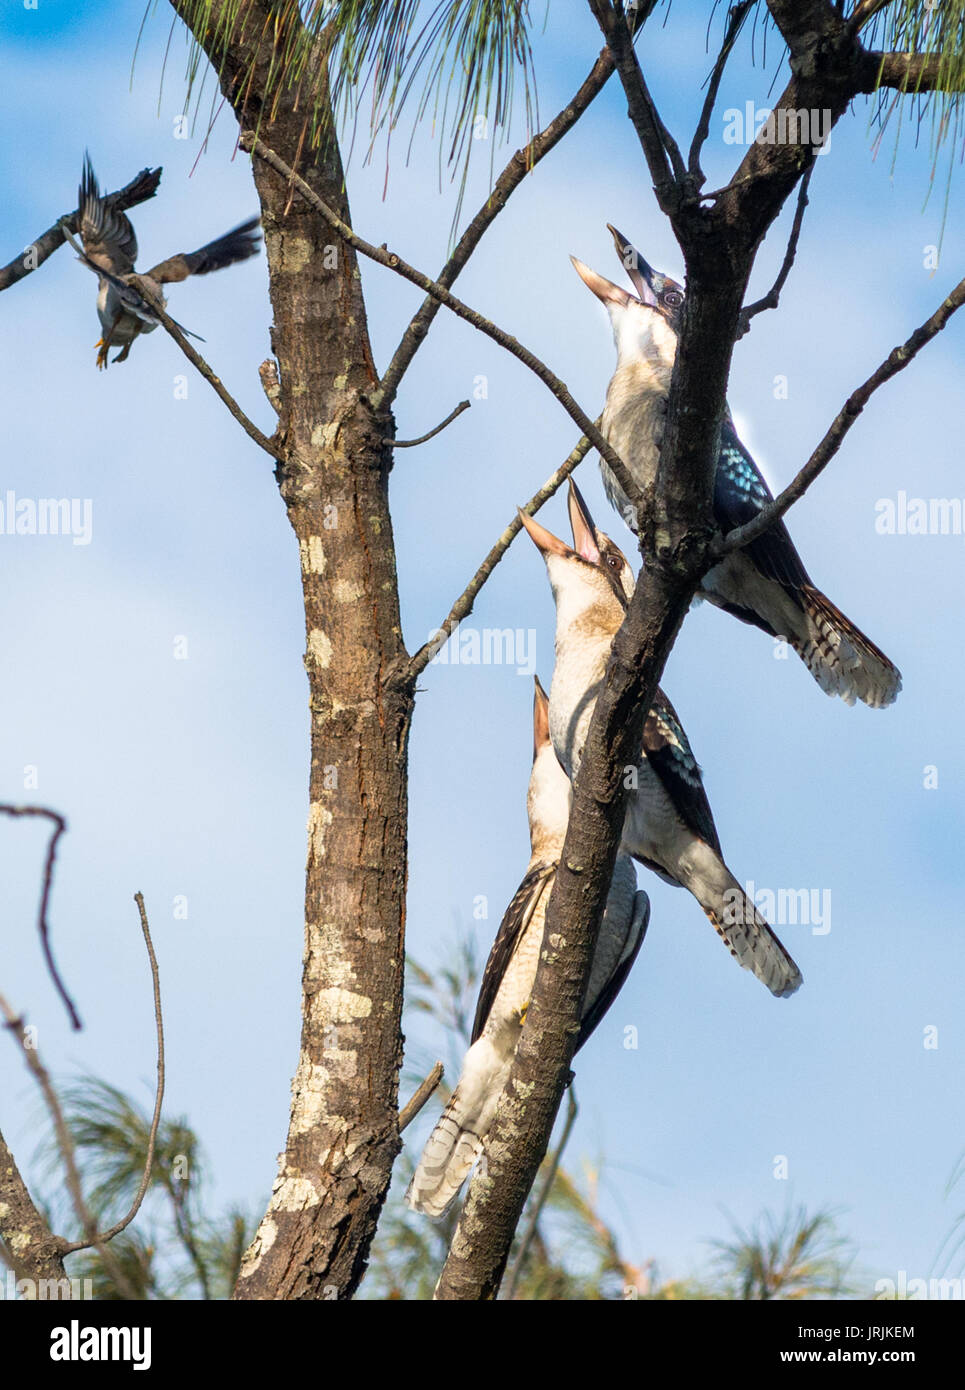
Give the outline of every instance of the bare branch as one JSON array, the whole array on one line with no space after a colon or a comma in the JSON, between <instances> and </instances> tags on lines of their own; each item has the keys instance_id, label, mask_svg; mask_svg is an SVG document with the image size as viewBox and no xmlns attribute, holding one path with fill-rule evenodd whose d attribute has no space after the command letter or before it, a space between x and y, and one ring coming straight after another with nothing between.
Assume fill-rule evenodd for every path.
<instances>
[{"instance_id":1,"label":"bare branch","mask_svg":"<svg viewBox=\"0 0 965 1390\"><path fill-rule=\"evenodd\" d=\"M440 1083L444 1074L444 1068L441 1061L437 1061L427 1076L410 1099L399 1112L398 1125L400 1133L415 1119Z\"/></svg>"},{"instance_id":2,"label":"bare branch","mask_svg":"<svg viewBox=\"0 0 965 1390\"><path fill-rule=\"evenodd\" d=\"M406 679L413 680L420 674L448 639L461 621L471 613L477 595L512 542L522 529L522 524L517 513L479 566L469 584L453 605L447 617L431 641L417 651L405 668ZM564 462L521 510L532 516L558 489L591 449L592 443L585 435Z\"/></svg>"},{"instance_id":3,"label":"bare branch","mask_svg":"<svg viewBox=\"0 0 965 1390\"><path fill-rule=\"evenodd\" d=\"M134 898L138 908L142 932L148 954L152 978L157 1039L157 1081L154 1111L149 1132L144 1169L138 1191L126 1216L108 1229L100 1233L93 1239L71 1243L64 1246L62 1253L67 1254L83 1249L105 1245L128 1226L137 1214L145 1197L150 1181L161 1114L165 1082L165 1059L163 1023L158 966L151 936L143 896L139 891Z\"/></svg>"},{"instance_id":4,"label":"bare branch","mask_svg":"<svg viewBox=\"0 0 965 1390\"><path fill-rule=\"evenodd\" d=\"M817 447L791 483L778 496L750 521L720 539L714 548L716 555L723 555L744 547L767 531L807 490L838 451L846 435L877 389L907 367L921 349L944 328L949 319L965 301L965 279L963 279L924 324L915 330L902 346L896 347L869 378L851 394Z\"/></svg>"},{"instance_id":5,"label":"bare branch","mask_svg":"<svg viewBox=\"0 0 965 1390\"><path fill-rule=\"evenodd\" d=\"M241 147L254 153L290 183L310 206L314 208L343 240L357 251L417 285L452 311L513 355L542 381L605 459L630 499L637 505L640 497L639 490L626 466L594 424L573 398L565 384L533 353L510 335L384 246L377 247L361 238L315 193L313 189L252 131L244 131L240 137Z\"/></svg>"},{"instance_id":6,"label":"bare branch","mask_svg":"<svg viewBox=\"0 0 965 1390\"><path fill-rule=\"evenodd\" d=\"M716 102L723 73L735 42L747 16L758 0L741 0L729 9L724 39L710 78L708 89L689 153L688 167L691 177L699 184L703 183L704 175L700 165L701 150L709 134L710 122Z\"/></svg>"},{"instance_id":7,"label":"bare branch","mask_svg":"<svg viewBox=\"0 0 965 1390\"><path fill-rule=\"evenodd\" d=\"M452 254L439 274L435 283L449 289L466 264L488 228L505 205L512 192L575 124L612 75L614 62L608 49L604 49L581 86L563 111L522 149L517 150L498 178L489 197L466 228ZM388 408L394 399L403 376L415 355L440 307L439 299L429 294L407 327L376 392L379 404Z\"/></svg>"},{"instance_id":8,"label":"bare branch","mask_svg":"<svg viewBox=\"0 0 965 1390\"><path fill-rule=\"evenodd\" d=\"M679 205L683 195L683 182L688 176L679 148L660 118L640 68L625 15L613 7L609 0L589 0L590 7L606 39L620 76L628 103L628 112L644 152L661 209L670 215Z\"/></svg>"},{"instance_id":9,"label":"bare branch","mask_svg":"<svg viewBox=\"0 0 965 1390\"><path fill-rule=\"evenodd\" d=\"M424 435L414 440L402 441L390 437L383 439L383 443L396 448L406 448L418 446L428 441L440 433L461 414L471 407L471 402L467 399L460 402L457 406L441 423Z\"/></svg>"},{"instance_id":10,"label":"bare branch","mask_svg":"<svg viewBox=\"0 0 965 1390\"><path fill-rule=\"evenodd\" d=\"M256 444L278 462L284 463L288 460L283 449L261 431L248 417L224 386L220 379L187 339L175 323L153 297L141 287L146 299L161 325L174 340L188 359L211 386L233 417ZM131 281L137 284L140 277L130 276Z\"/></svg>"},{"instance_id":11,"label":"bare branch","mask_svg":"<svg viewBox=\"0 0 965 1390\"><path fill-rule=\"evenodd\" d=\"M48 1278L59 1280L66 1278L59 1246L59 1238L52 1233L46 1220L36 1206L18 1169L13 1154L0 1133L0 1239L3 1243L0 1254L19 1278L24 1277L35 1279Z\"/></svg>"},{"instance_id":12,"label":"bare branch","mask_svg":"<svg viewBox=\"0 0 965 1390\"><path fill-rule=\"evenodd\" d=\"M847 21L848 28L854 35L892 1L890 0L859 0Z\"/></svg>"},{"instance_id":13,"label":"bare branch","mask_svg":"<svg viewBox=\"0 0 965 1390\"><path fill-rule=\"evenodd\" d=\"M571 1082L568 1094L567 1114L562 1133L550 1159L540 1193L532 1205L524 1232L520 1240L515 1257L502 1298L507 1301L512 1300L530 1247L537 1232L538 1224L556 1177L562 1157L571 1135L578 1111L574 1087Z\"/></svg>"},{"instance_id":14,"label":"bare branch","mask_svg":"<svg viewBox=\"0 0 965 1390\"><path fill-rule=\"evenodd\" d=\"M82 1024L74 1004L63 983L52 954L47 914L58 842L67 829L66 821L60 814L48 808L37 806L17 806L9 804L0 804L0 813L13 817L42 817L52 822L54 827L48 844L44 868L40 905L38 911L37 926L48 971L69 1015L74 1031L81 1030Z\"/></svg>"},{"instance_id":15,"label":"bare branch","mask_svg":"<svg viewBox=\"0 0 965 1390\"><path fill-rule=\"evenodd\" d=\"M0 270L0 291L5 290L39 267L55 251L65 242L64 223L71 232L77 233L80 213L79 209L60 218L17 257ZM147 200L155 195L162 169L144 169L121 190L109 195L107 200L119 211L124 211Z\"/></svg>"},{"instance_id":16,"label":"bare branch","mask_svg":"<svg viewBox=\"0 0 965 1390\"><path fill-rule=\"evenodd\" d=\"M788 278L795 259L805 210L808 205L808 189L815 165L811 164L805 173L799 188L796 207L784 260L774 284L765 296L742 309L738 337L743 337L750 329L750 320L761 312L778 307L780 295Z\"/></svg>"}]
</instances>

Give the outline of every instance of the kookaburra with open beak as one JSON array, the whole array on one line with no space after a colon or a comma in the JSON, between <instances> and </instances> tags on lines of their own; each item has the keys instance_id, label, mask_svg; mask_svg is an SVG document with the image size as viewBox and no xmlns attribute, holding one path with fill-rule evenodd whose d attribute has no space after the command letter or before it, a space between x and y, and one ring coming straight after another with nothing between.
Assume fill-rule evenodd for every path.
<instances>
[{"instance_id":1,"label":"kookaburra with open beak","mask_svg":"<svg viewBox=\"0 0 965 1390\"><path fill-rule=\"evenodd\" d=\"M898 668L811 582L783 521L779 521L753 543L729 555L705 575L697 594L740 619L790 643L825 693L880 708L893 702L902 686ZM653 269L625 237L611 226L616 249L636 291L633 295L573 258L578 274L609 311L617 352L617 366L609 385L601 430L644 492L654 484L663 436L667 401L684 308L684 288L673 279ZM723 421L713 503L717 525L725 533L755 517L773 497L754 461L740 441L728 410ZM606 462L600 461L607 496L633 530L637 530L634 510Z\"/></svg>"},{"instance_id":2,"label":"kookaburra with open beak","mask_svg":"<svg viewBox=\"0 0 965 1390\"><path fill-rule=\"evenodd\" d=\"M644 727L643 745L628 799L621 848L670 883L687 888L695 897L733 956L779 998L792 994L802 983L799 969L724 862L720 843L697 763L677 714L659 688ZM581 495L571 479L569 503L574 545L569 546L525 514L522 521L543 557L556 603L556 660L549 702L550 734L556 754L572 780L577 775L590 722L615 635L621 625L633 586L632 570L619 548L595 526Z\"/></svg>"},{"instance_id":3,"label":"kookaburra with open beak","mask_svg":"<svg viewBox=\"0 0 965 1390\"><path fill-rule=\"evenodd\" d=\"M502 921L483 976L470 1047L464 1061L458 1084L427 1142L405 1198L411 1208L437 1218L445 1212L479 1158L524 1025L542 944L545 916L566 832L571 796L570 783L553 750L549 735L548 700L537 678L534 703L534 756L527 801L532 852L527 871ZM648 925L650 906L646 892L637 889L634 865L626 854L619 854L616 861L607 903L594 951L577 1047L582 1047L613 1002L637 956Z\"/></svg>"},{"instance_id":4,"label":"kookaburra with open beak","mask_svg":"<svg viewBox=\"0 0 965 1390\"><path fill-rule=\"evenodd\" d=\"M101 195L89 156L85 158L78 195L80 247L65 225L64 234L84 264L99 277L97 309L102 331L95 365L107 368L109 348L120 345L122 350L112 361L125 361L136 336L154 331L159 321L153 306L167 306L161 285L221 269L257 254L259 217L253 218L194 252L175 254L139 276L134 276L134 265L138 252L137 239L129 218L107 197ZM191 333L178 324L183 332Z\"/></svg>"}]
</instances>

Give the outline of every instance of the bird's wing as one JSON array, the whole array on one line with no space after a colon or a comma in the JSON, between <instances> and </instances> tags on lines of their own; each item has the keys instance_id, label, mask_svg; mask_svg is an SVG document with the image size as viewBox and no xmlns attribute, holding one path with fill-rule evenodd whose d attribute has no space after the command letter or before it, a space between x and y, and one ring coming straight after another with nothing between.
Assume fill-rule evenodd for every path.
<instances>
[{"instance_id":1,"label":"bird's wing","mask_svg":"<svg viewBox=\"0 0 965 1390\"><path fill-rule=\"evenodd\" d=\"M138 248L133 226L127 216L115 206L111 199L101 196L89 156L85 155L81 181L78 189L79 230L87 262L92 269L121 276L132 272L136 260Z\"/></svg>"},{"instance_id":2,"label":"bird's wing","mask_svg":"<svg viewBox=\"0 0 965 1390\"><path fill-rule=\"evenodd\" d=\"M658 691L644 727L644 750L650 765L667 792L678 815L691 830L720 854L721 848L711 810L702 782L700 770L678 716L662 691Z\"/></svg>"},{"instance_id":3,"label":"bird's wing","mask_svg":"<svg viewBox=\"0 0 965 1390\"><path fill-rule=\"evenodd\" d=\"M724 532L750 521L769 502L773 500L770 490L750 454L740 440L730 419L725 417L721 430L721 449L715 479L714 508L716 519ZM762 575L797 593L810 580L783 521L779 520L762 536L745 547L745 553L749 555Z\"/></svg>"},{"instance_id":4,"label":"bird's wing","mask_svg":"<svg viewBox=\"0 0 965 1390\"><path fill-rule=\"evenodd\" d=\"M648 895L641 889L634 894L631 920L624 949L611 974L598 994L581 1017L577 1051L582 1048L614 1002L634 964L645 937L650 915L650 904Z\"/></svg>"},{"instance_id":5,"label":"bird's wing","mask_svg":"<svg viewBox=\"0 0 965 1390\"><path fill-rule=\"evenodd\" d=\"M494 1003L499 988L517 945L531 919L545 886L555 873L557 864L536 864L527 872L509 905L502 920L483 974L473 1026L471 1042L475 1043L481 1034Z\"/></svg>"},{"instance_id":6,"label":"bird's wing","mask_svg":"<svg viewBox=\"0 0 965 1390\"><path fill-rule=\"evenodd\" d=\"M226 267L257 254L260 234L254 230L259 226L260 218L254 217L194 252L177 254L160 263L147 272L148 276L159 283L181 282L190 275L203 275Z\"/></svg>"}]
</instances>

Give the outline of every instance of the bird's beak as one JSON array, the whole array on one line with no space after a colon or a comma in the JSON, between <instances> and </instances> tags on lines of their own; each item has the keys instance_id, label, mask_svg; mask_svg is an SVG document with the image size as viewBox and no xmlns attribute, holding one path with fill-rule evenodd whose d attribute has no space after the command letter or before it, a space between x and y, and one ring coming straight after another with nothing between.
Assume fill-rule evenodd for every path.
<instances>
[{"instance_id":1,"label":"bird's beak","mask_svg":"<svg viewBox=\"0 0 965 1390\"><path fill-rule=\"evenodd\" d=\"M602 559L596 535L596 528L584 499L574 481L570 477L568 503L570 520L573 536L573 545L577 554L593 565L600 565Z\"/></svg>"},{"instance_id":2,"label":"bird's beak","mask_svg":"<svg viewBox=\"0 0 965 1390\"><path fill-rule=\"evenodd\" d=\"M607 224L608 229L612 235L617 253L634 286L641 302L651 307L657 307L657 298L652 286L654 270L629 241L611 224Z\"/></svg>"},{"instance_id":3,"label":"bird's beak","mask_svg":"<svg viewBox=\"0 0 965 1390\"><path fill-rule=\"evenodd\" d=\"M601 276L575 257L571 257L572 264L588 288L606 305L612 304L625 309L632 301L633 297L627 292L612 282Z\"/></svg>"},{"instance_id":4,"label":"bird's beak","mask_svg":"<svg viewBox=\"0 0 965 1390\"><path fill-rule=\"evenodd\" d=\"M574 553L564 542L540 525L536 520L520 510L519 515L522 523L536 546L544 557L550 554L555 554L566 557L570 556Z\"/></svg>"},{"instance_id":5,"label":"bird's beak","mask_svg":"<svg viewBox=\"0 0 965 1390\"><path fill-rule=\"evenodd\" d=\"M548 697L539 680L538 676L534 676L533 736L534 740L534 760L542 748L550 742L549 725L549 712Z\"/></svg>"}]
</instances>

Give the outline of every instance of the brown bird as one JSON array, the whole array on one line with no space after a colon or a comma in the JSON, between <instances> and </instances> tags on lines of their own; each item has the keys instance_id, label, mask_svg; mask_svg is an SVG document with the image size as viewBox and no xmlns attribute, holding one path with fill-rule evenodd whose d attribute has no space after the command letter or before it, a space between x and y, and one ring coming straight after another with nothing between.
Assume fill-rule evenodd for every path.
<instances>
[{"instance_id":1,"label":"brown bird","mask_svg":"<svg viewBox=\"0 0 965 1390\"><path fill-rule=\"evenodd\" d=\"M120 346L122 350L112 361L125 361L137 335L154 331L158 323L155 308L167 305L161 286L218 270L253 256L259 251L258 217L251 219L194 252L173 255L139 276L133 273L138 251L136 236L129 218L107 197L101 195L89 156L85 154L78 199L81 249L65 227L65 234L84 264L99 277L97 308L102 330L96 361L98 368L107 368L109 347Z\"/></svg>"}]
</instances>

